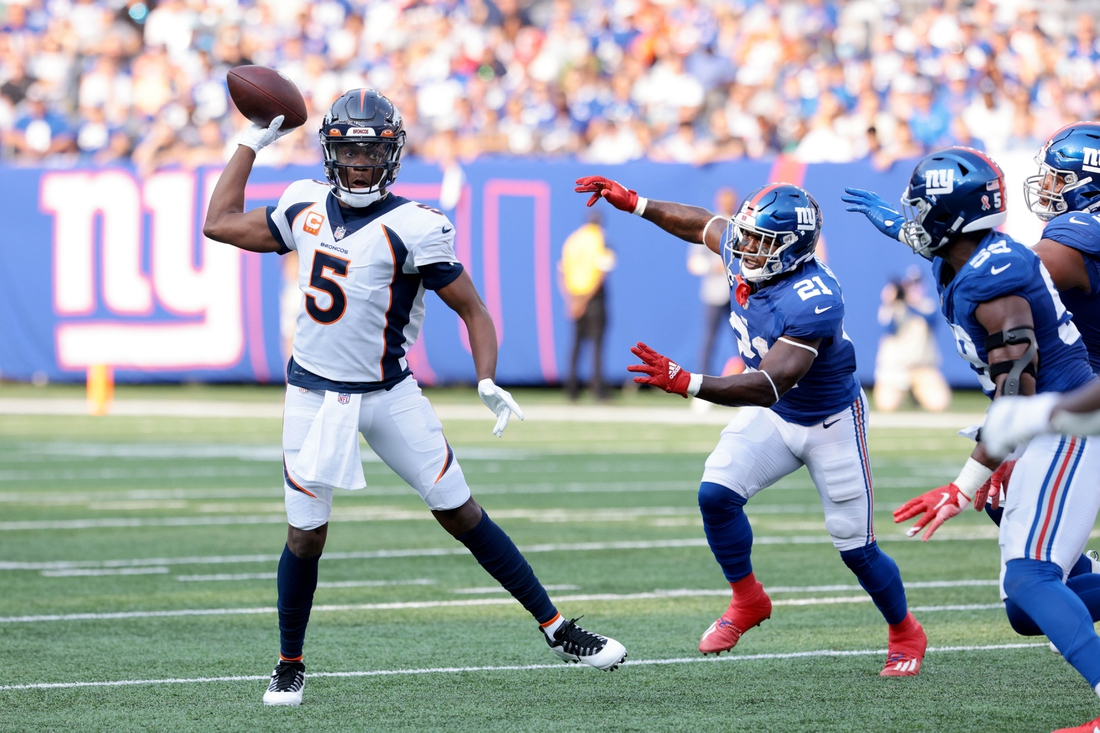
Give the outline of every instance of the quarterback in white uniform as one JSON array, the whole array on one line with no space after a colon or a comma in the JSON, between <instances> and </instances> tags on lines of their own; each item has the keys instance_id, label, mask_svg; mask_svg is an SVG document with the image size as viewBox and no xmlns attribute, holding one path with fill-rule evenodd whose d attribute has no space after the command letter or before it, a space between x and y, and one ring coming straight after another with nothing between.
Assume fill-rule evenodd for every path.
<instances>
[{"instance_id":1,"label":"quarterback in white uniform","mask_svg":"<svg viewBox=\"0 0 1100 733\"><path fill-rule=\"evenodd\" d=\"M412 375L406 357L423 324L425 290L434 290L466 323L482 400L498 417L493 433L500 436L513 412L522 420L522 412L509 394L494 383L498 344L494 325L470 278L455 256L453 224L438 210L397 196L387 190L398 174L405 133L399 112L386 97L371 89L356 89L335 100L318 133L324 153L327 182L301 180L288 187L277 206L244 211L245 186L258 150L282 136L282 116L246 131L212 194L204 230L205 236L253 252L299 252L299 285L303 294L288 371L283 430L284 487L289 527L278 573L280 658L263 701L270 705L300 705L305 680L302 648L317 579L318 561L325 544L334 488L355 490L365 486L358 441L360 432L374 451L420 494L435 517L538 621L552 652L561 659L612 671L625 659L626 650L620 642L586 631L561 616L512 540L489 517L474 499L438 419Z\"/></svg>"}]
</instances>

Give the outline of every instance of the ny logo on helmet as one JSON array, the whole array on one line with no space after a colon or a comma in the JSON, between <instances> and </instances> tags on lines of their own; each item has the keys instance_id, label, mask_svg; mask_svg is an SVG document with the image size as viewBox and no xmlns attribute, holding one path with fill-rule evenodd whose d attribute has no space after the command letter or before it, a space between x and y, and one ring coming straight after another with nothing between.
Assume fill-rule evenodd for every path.
<instances>
[{"instance_id":1,"label":"ny logo on helmet","mask_svg":"<svg viewBox=\"0 0 1100 733\"><path fill-rule=\"evenodd\" d=\"M950 194L953 190L953 169L933 169L927 171L925 180L926 188L926 194L933 195Z\"/></svg>"},{"instance_id":2,"label":"ny logo on helmet","mask_svg":"<svg viewBox=\"0 0 1100 733\"><path fill-rule=\"evenodd\" d=\"M813 231L816 227L816 214L813 208L809 207L795 207L797 218L797 229L800 231Z\"/></svg>"},{"instance_id":3,"label":"ny logo on helmet","mask_svg":"<svg viewBox=\"0 0 1100 733\"><path fill-rule=\"evenodd\" d=\"M1082 168L1087 171L1100 173L1100 150L1092 148L1083 147L1083 161Z\"/></svg>"}]
</instances>

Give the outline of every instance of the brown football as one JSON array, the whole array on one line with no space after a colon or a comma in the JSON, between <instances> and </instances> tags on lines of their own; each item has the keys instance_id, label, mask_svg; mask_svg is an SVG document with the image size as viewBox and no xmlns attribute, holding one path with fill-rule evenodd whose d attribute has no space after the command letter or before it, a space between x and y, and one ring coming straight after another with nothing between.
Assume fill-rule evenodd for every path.
<instances>
[{"instance_id":1,"label":"brown football","mask_svg":"<svg viewBox=\"0 0 1100 733\"><path fill-rule=\"evenodd\" d=\"M228 73L227 82L230 95L237 109L247 118L255 124L266 126L278 115L284 115L284 120L280 129L285 130L299 127L306 122L307 112L304 100L294 83L279 71L265 66L246 65L233 68Z\"/></svg>"}]
</instances>

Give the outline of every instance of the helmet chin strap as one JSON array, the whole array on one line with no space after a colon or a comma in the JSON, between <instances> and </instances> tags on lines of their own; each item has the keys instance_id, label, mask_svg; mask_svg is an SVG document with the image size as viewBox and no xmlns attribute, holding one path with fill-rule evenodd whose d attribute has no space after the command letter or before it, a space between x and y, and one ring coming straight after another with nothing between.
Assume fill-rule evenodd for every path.
<instances>
[{"instance_id":1,"label":"helmet chin strap","mask_svg":"<svg viewBox=\"0 0 1100 733\"><path fill-rule=\"evenodd\" d=\"M333 187L335 195L340 201L353 208L364 208L381 199L385 193L384 189L365 193L354 193L340 187L335 184Z\"/></svg>"}]
</instances>

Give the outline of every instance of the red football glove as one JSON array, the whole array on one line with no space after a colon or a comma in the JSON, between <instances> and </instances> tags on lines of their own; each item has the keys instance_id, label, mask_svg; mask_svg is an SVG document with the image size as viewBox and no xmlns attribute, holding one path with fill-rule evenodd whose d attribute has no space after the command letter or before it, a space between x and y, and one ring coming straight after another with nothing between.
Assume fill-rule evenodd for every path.
<instances>
[{"instance_id":1,"label":"red football glove","mask_svg":"<svg viewBox=\"0 0 1100 733\"><path fill-rule=\"evenodd\" d=\"M633 190L626 189L621 184L601 176L587 176L576 180L575 192L582 193L593 193L586 205L591 208L601 197L605 199L616 208L632 214L638 205L638 194Z\"/></svg>"},{"instance_id":2,"label":"red football glove","mask_svg":"<svg viewBox=\"0 0 1100 733\"><path fill-rule=\"evenodd\" d=\"M644 373L649 376L633 378L636 383L653 385L669 393L679 394L687 399L687 389L690 383L691 373L683 369L679 365L668 358L654 351L642 342L638 342L630 351L645 363L628 365L628 371Z\"/></svg>"},{"instance_id":3,"label":"red football glove","mask_svg":"<svg viewBox=\"0 0 1100 733\"><path fill-rule=\"evenodd\" d=\"M948 485L934 489L910 500L893 512L895 523L900 523L922 513L920 519L905 533L911 537L927 525L927 529L922 537L923 541L928 541L938 528L949 519L957 515L970 501L953 482Z\"/></svg>"},{"instance_id":4,"label":"red football glove","mask_svg":"<svg viewBox=\"0 0 1100 733\"><path fill-rule=\"evenodd\" d=\"M1007 496L1007 487L1017 460L1009 460L1003 462L996 470L990 478L978 491L974 499L974 505L976 510L980 511L984 509L987 497L991 500L991 507L995 510L999 508L1002 492Z\"/></svg>"}]
</instances>

